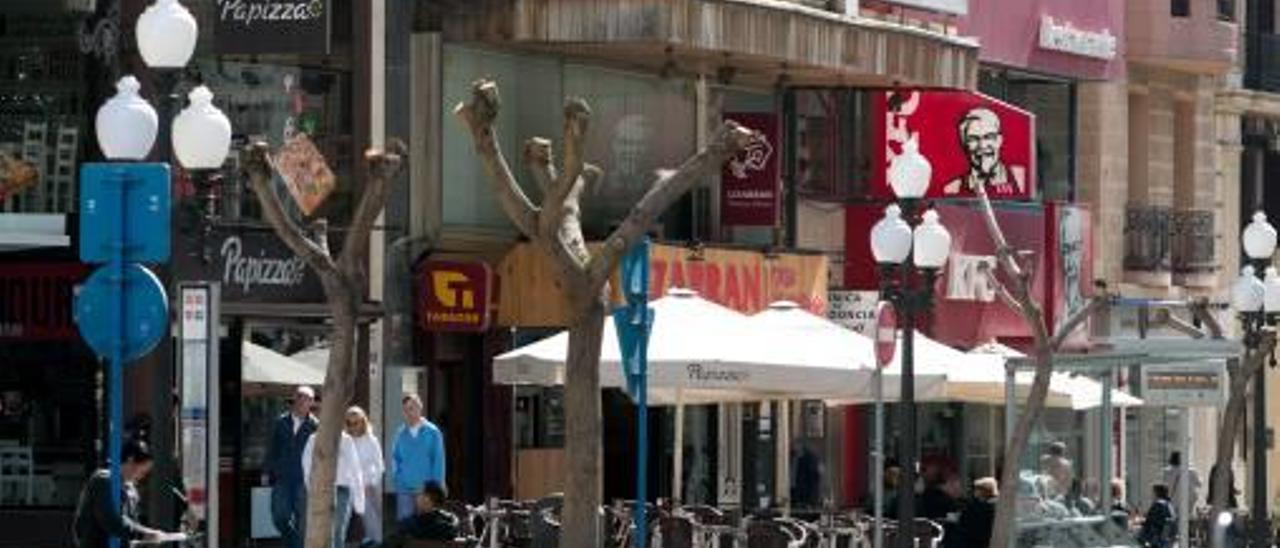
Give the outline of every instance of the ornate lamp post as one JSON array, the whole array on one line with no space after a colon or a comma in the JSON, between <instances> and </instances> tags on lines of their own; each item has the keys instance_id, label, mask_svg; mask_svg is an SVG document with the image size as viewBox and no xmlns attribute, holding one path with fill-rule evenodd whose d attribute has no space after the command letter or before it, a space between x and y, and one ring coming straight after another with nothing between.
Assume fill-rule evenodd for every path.
<instances>
[{"instance_id":1,"label":"ornate lamp post","mask_svg":"<svg viewBox=\"0 0 1280 548\"><path fill-rule=\"evenodd\" d=\"M916 515L914 487L919 457L914 386L914 334L917 318L928 313L932 305L933 290L937 274L944 265L950 252L951 236L940 222L937 212L931 209L924 212L917 221L916 214L931 179L931 166L919 152L914 141L908 141L901 155L894 159L888 174L890 183L899 201L886 207L885 217L874 226L871 233L872 252L879 266L881 293L884 300L891 302L902 322L902 358L901 394L902 412L899 416L899 430L903 440L900 452L903 474L898 493L898 520L901 531L910 531ZM913 548L914 540L910 534L898 534L897 548Z\"/></svg>"},{"instance_id":2,"label":"ornate lamp post","mask_svg":"<svg viewBox=\"0 0 1280 548\"><path fill-rule=\"evenodd\" d=\"M1258 351L1264 329L1274 325L1280 314L1280 276L1270 264L1277 245L1277 230L1267 221L1265 213L1258 211L1243 232L1242 243L1248 262L1232 290L1232 299L1242 324L1245 346L1251 353ZM1272 541L1267 496L1267 441L1265 367L1257 367L1254 396L1253 466L1252 511L1253 523L1250 546L1271 547Z\"/></svg>"}]
</instances>

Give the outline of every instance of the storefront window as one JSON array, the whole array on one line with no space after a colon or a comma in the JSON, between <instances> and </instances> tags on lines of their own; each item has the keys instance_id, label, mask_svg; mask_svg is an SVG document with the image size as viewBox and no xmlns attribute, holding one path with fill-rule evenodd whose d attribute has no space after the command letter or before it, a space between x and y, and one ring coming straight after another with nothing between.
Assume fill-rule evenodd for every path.
<instances>
[{"instance_id":1,"label":"storefront window","mask_svg":"<svg viewBox=\"0 0 1280 548\"><path fill-rule=\"evenodd\" d=\"M1036 116L1036 157L1037 179L1041 192L1041 198L1046 201L1072 201L1074 192L1075 108L1075 85L1071 82L1049 79L1012 71L982 70L979 74L979 91L1029 111Z\"/></svg>"},{"instance_id":2,"label":"storefront window","mask_svg":"<svg viewBox=\"0 0 1280 548\"><path fill-rule=\"evenodd\" d=\"M794 90L795 103L794 134L796 141L795 167L797 192L803 198L839 202L867 197L872 167L871 137L873 133L871 116L871 94L865 90L847 89Z\"/></svg>"},{"instance_id":3,"label":"storefront window","mask_svg":"<svg viewBox=\"0 0 1280 548\"><path fill-rule=\"evenodd\" d=\"M592 107L591 137L587 143L587 161L603 168L604 179L584 191L582 199L584 233L588 239L600 239L622 218L651 185L656 169L675 167L694 151L694 87L688 79L667 79L592 66L565 64L550 57L501 53L450 46L445 46L442 113L445 120L453 120L453 106L469 99L470 83L480 77L491 78L499 84L504 102L497 123L500 144L528 196L537 203L542 196L518 162L524 141L534 136L551 138L558 157L562 150L562 106L566 97L583 97ZM441 213L446 225L512 230L476 157L470 136L459 126L450 122L443 132L443 197L448 206ZM666 224L679 224L680 218L667 218ZM666 234L676 236L669 227Z\"/></svg>"},{"instance_id":4,"label":"storefront window","mask_svg":"<svg viewBox=\"0 0 1280 548\"><path fill-rule=\"evenodd\" d=\"M513 174L525 184L524 191L537 203L542 196L520 162L520 153L526 140L536 136L551 138L557 151L561 149L561 62L544 57L498 53L446 45L443 57L442 154L443 208L441 214L444 225L482 227L491 229L514 230L501 208L473 147L471 137L452 113L454 106L470 99L470 83L479 78L492 78L500 87L502 105L496 125L499 144L512 166Z\"/></svg>"}]
</instances>

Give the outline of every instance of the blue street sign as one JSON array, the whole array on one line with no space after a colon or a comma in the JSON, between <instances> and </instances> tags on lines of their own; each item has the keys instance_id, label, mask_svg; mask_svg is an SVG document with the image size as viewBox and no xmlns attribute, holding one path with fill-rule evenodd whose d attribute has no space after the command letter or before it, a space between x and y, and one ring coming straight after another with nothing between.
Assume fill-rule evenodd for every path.
<instances>
[{"instance_id":1,"label":"blue street sign","mask_svg":"<svg viewBox=\"0 0 1280 548\"><path fill-rule=\"evenodd\" d=\"M648 534L647 503L648 414L647 397L647 349L654 318L654 310L648 306L650 244L647 238L633 246L622 259L621 270L622 291L628 304L613 313L615 325L618 335L623 367L629 394L637 401L637 456L636 501L634 511L636 530L636 548L645 548Z\"/></svg>"},{"instance_id":2,"label":"blue street sign","mask_svg":"<svg viewBox=\"0 0 1280 548\"><path fill-rule=\"evenodd\" d=\"M150 352L163 337L168 326L168 302L163 284L152 272L140 265L114 263L98 269L83 284L75 298L74 308L76 322L85 341L99 356L120 361L111 365L119 367Z\"/></svg>"},{"instance_id":3,"label":"blue street sign","mask_svg":"<svg viewBox=\"0 0 1280 548\"><path fill-rule=\"evenodd\" d=\"M170 174L168 165L161 163L87 163L82 166L80 182L80 260L87 263L106 263L111 261L160 263L168 261L170 256Z\"/></svg>"}]
</instances>

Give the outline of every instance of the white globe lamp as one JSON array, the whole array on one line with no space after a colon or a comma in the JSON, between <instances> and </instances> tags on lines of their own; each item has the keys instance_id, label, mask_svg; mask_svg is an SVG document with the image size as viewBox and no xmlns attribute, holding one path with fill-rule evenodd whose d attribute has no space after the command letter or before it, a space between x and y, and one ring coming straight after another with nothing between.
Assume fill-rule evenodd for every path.
<instances>
[{"instance_id":1,"label":"white globe lamp","mask_svg":"<svg viewBox=\"0 0 1280 548\"><path fill-rule=\"evenodd\" d=\"M1264 310L1269 313L1280 313L1280 274L1275 267L1267 267L1264 282Z\"/></svg>"},{"instance_id":2,"label":"white globe lamp","mask_svg":"<svg viewBox=\"0 0 1280 548\"><path fill-rule=\"evenodd\" d=\"M138 17L135 30L139 52L147 66L153 68L180 68L185 66L191 58L197 42L198 30L196 20L188 10L176 0L157 0Z\"/></svg>"},{"instance_id":3,"label":"white globe lamp","mask_svg":"<svg viewBox=\"0 0 1280 548\"><path fill-rule=\"evenodd\" d=\"M172 130L174 154L181 165L188 169L216 169L221 167L229 153L232 133L232 128L229 120L224 113L212 104L213 94L206 86L198 86L189 93L190 104L179 113L173 122Z\"/></svg>"},{"instance_id":4,"label":"white globe lamp","mask_svg":"<svg viewBox=\"0 0 1280 548\"><path fill-rule=\"evenodd\" d=\"M901 199L916 199L924 197L928 190L932 174L932 168L929 162L919 151L917 138L913 136L904 143L902 153L893 159L887 173L889 183L896 196Z\"/></svg>"},{"instance_id":5,"label":"white globe lamp","mask_svg":"<svg viewBox=\"0 0 1280 548\"><path fill-rule=\"evenodd\" d=\"M902 264L911 253L912 243L912 228L901 218L901 208L895 204L891 204L886 208L884 217L874 225L871 231L871 244L873 256L878 264Z\"/></svg>"},{"instance_id":6,"label":"white globe lamp","mask_svg":"<svg viewBox=\"0 0 1280 548\"><path fill-rule=\"evenodd\" d=\"M1248 257L1255 260L1266 260L1271 258L1277 246L1277 231L1267 220L1265 212L1259 211L1253 215L1253 220L1245 229L1242 236L1242 241L1245 252Z\"/></svg>"},{"instance_id":7,"label":"white globe lamp","mask_svg":"<svg viewBox=\"0 0 1280 548\"><path fill-rule=\"evenodd\" d=\"M158 128L158 117L153 107L138 95L140 87L138 80L130 75L122 78L116 83L117 93L99 108L95 117L96 134L99 145L105 157L111 160L142 160L147 157L155 141Z\"/></svg>"},{"instance_id":8,"label":"white globe lamp","mask_svg":"<svg viewBox=\"0 0 1280 548\"><path fill-rule=\"evenodd\" d=\"M914 229L914 262L919 267L929 269L938 269L944 266L949 256L951 248L951 236L944 226L940 223L937 211L930 209L923 214L922 223Z\"/></svg>"},{"instance_id":9,"label":"white globe lamp","mask_svg":"<svg viewBox=\"0 0 1280 548\"><path fill-rule=\"evenodd\" d=\"M1241 276L1237 280L1232 291L1232 302L1238 312L1261 312L1265 303L1266 288L1263 282L1256 277L1254 268L1246 265L1242 270Z\"/></svg>"}]
</instances>

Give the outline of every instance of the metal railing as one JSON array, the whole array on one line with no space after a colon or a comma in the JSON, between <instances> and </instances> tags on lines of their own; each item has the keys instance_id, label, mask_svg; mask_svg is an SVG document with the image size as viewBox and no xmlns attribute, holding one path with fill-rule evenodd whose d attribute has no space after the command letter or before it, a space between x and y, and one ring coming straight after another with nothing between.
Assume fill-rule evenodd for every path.
<instances>
[{"instance_id":1,"label":"metal railing","mask_svg":"<svg viewBox=\"0 0 1280 548\"><path fill-rule=\"evenodd\" d=\"M1177 210L1172 213L1171 224L1171 265L1174 273L1184 275L1211 274L1216 270L1215 253L1214 212L1210 210Z\"/></svg>"},{"instance_id":2,"label":"metal railing","mask_svg":"<svg viewBox=\"0 0 1280 548\"><path fill-rule=\"evenodd\" d=\"M1170 228L1172 215L1171 207L1165 206L1131 205L1126 207L1124 269L1128 271L1149 272L1169 272L1171 268L1171 232Z\"/></svg>"}]
</instances>

